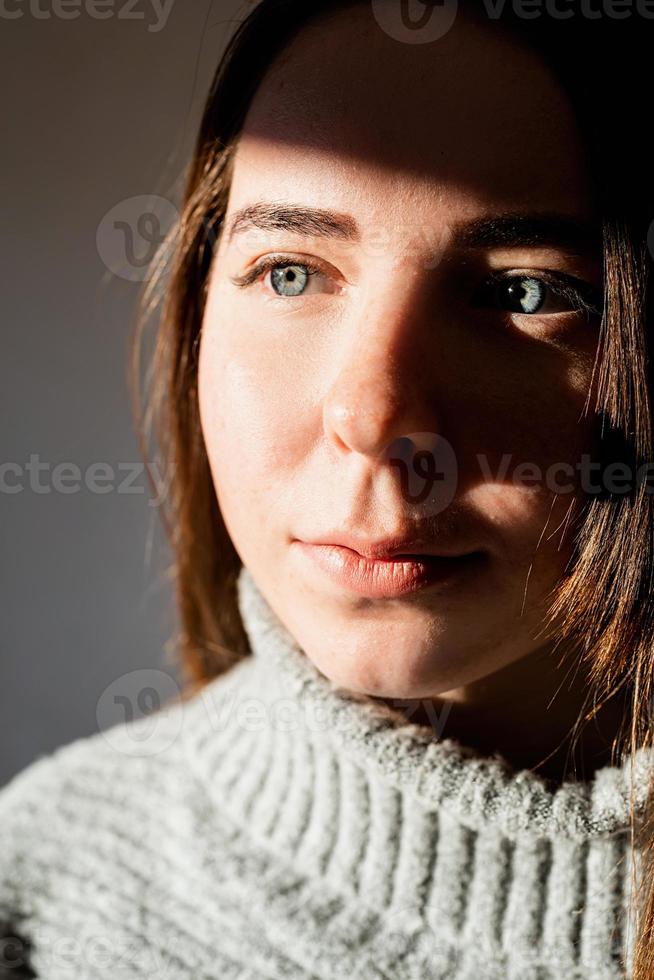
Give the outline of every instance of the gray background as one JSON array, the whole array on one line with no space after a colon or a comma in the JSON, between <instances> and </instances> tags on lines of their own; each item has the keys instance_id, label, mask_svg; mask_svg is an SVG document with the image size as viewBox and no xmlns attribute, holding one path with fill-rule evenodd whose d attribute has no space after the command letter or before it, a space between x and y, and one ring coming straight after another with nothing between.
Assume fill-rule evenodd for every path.
<instances>
[{"instance_id":1,"label":"gray background","mask_svg":"<svg viewBox=\"0 0 654 980\"><path fill-rule=\"evenodd\" d=\"M91 1L79 0L74 20L57 16L57 0L5 0L3 10L22 14L12 19L0 15L0 77L4 102L2 223L3 333L0 366L0 462L15 466L4 475L0 497L2 628L0 632L0 785L40 755L122 719L123 709L111 699L117 684L129 691L131 670L148 669L155 688L166 694L178 675L165 645L176 621L164 570L169 556L142 474L119 492L129 465L141 459L132 427L126 378L128 343L141 282L124 278L112 256L118 245L108 212L119 204L125 220L136 219L131 197L156 194L175 202L213 70L227 39L250 4L228 0L174 0L164 27L149 0L136 0L130 18L121 14L127 0L104 3L111 16L102 20L91 15ZM93 492L87 485L91 463L109 464L108 493ZM62 482L56 483L54 466L65 461L80 467ZM44 466L38 474L25 468L31 457ZM78 487L77 492L61 492L57 486Z\"/></svg>"}]
</instances>

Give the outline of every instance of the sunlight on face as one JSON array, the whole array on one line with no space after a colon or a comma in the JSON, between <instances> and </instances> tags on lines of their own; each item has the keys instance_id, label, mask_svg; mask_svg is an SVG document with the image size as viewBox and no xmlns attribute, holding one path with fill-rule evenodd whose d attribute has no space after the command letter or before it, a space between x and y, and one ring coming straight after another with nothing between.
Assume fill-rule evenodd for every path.
<instances>
[{"instance_id":1,"label":"sunlight on face","mask_svg":"<svg viewBox=\"0 0 654 980\"><path fill-rule=\"evenodd\" d=\"M590 447L591 427L583 415L600 321L593 309L602 282L587 176L575 126L565 95L535 55L459 16L450 32L433 44L410 46L390 39L363 6L305 28L266 78L253 101L237 151L225 227L213 266L200 344L199 395L203 430L220 507L234 545L273 608L320 670L345 687L381 696L418 698L446 692L484 677L540 648L543 606L572 552L563 526L578 490L557 491L543 476L561 463L573 466ZM314 561L297 541L330 541L337 531L368 542L419 530L434 552L483 554L455 575L401 595L364 595ZM434 476L414 465L417 453L446 465L448 477L415 494L416 483ZM519 464L531 465L532 480L514 477Z\"/></svg>"}]
</instances>

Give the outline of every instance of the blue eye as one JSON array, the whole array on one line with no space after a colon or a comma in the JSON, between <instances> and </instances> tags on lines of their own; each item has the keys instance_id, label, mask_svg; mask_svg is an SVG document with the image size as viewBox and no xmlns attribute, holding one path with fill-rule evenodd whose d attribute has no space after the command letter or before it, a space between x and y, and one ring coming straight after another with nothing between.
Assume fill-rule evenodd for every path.
<instances>
[{"instance_id":1,"label":"blue eye","mask_svg":"<svg viewBox=\"0 0 654 980\"><path fill-rule=\"evenodd\" d=\"M547 290L543 283L537 279L524 276L517 276L506 279L504 283L500 283L497 288L497 294L504 308L512 312L530 314L538 312L544 304L547 296Z\"/></svg>"},{"instance_id":2,"label":"blue eye","mask_svg":"<svg viewBox=\"0 0 654 980\"><path fill-rule=\"evenodd\" d=\"M317 264L306 261L298 261L294 258L271 255L265 257L250 268L242 275L230 277L232 282L238 287L247 288L270 273L270 285L277 296L291 298L303 295L311 285L323 285L323 291L331 292L335 290L329 287L330 276Z\"/></svg>"},{"instance_id":3,"label":"blue eye","mask_svg":"<svg viewBox=\"0 0 654 980\"><path fill-rule=\"evenodd\" d=\"M298 264L291 265L279 265L272 268L270 278L272 286L275 292L282 296L298 296L303 292L307 285L310 273L306 267Z\"/></svg>"},{"instance_id":4,"label":"blue eye","mask_svg":"<svg viewBox=\"0 0 654 980\"><path fill-rule=\"evenodd\" d=\"M584 312L590 316L601 316L603 304L602 290L588 283L563 273L553 274L542 270L537 276L526 273L516 274L494 273L482 286L481 293L478 297L483 305L501 309L516 315L527 316L538 314L546 315L565 312Z\"/></svg>"}]
</instances>

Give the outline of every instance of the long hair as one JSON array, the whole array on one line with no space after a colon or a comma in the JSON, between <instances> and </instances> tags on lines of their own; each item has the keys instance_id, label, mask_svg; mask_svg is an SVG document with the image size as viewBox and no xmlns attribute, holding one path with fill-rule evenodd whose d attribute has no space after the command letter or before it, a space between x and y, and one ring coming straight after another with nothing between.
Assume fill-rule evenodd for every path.
<instances>
[{"instance_id":1,"label":"long hair","mask_svg":"<svg viewBox=\"0 0 654 980\"><path fill-rule=\"evenodd\" d=\"M180 627L176 645L184 679L184 697L188 697L250 652L238 610L235 584L242 563L228 534L218 506L200 426L197 377L199 339L212 258L226 212L234 147L252 98L268 67L303 25L315 18L361 0L262 0L237 28L220 62L208 96L187 177L179 221L164 246L158 270L148 283L135 333L131 380L136 423L144 459L149 460L148 439L155 439L158 477L147 463L153 488L163 472L168 493L160 510L171 545ZM651 256L647 246L654 205L643 109L649 86L648 69L654 24L634 12L622 20L603 11L596 18L568 4L571 16L558 18L545 10L540 18L526 18L505 4L496 29L512 31L545 59L563 85L573 107L587 156L602 229L604 306L593 373L597 372L596 403L586 406L602 423L602 446L608 460L626 460L633 467L648 466L652 444L650 332L652 328ZM629 493L588 495L575 520L574 558L553 592L548 617L557 622L557 642L571 641L589 668L592 706L586 721L618 690L627 695L628 717L611 746L614 759L654 743L652 702L654 593L652 587L654 568L653 508L647 481L640 480ZM631 809L631 846L639 849L644 872L637 887L634 980L650 980L654 975L654 785L650 785L645 816ZM146 384L141 377L145 321L162 300ZM485 17L480 0L462 0L473 16Z\"/></svg>"}]
</instances>

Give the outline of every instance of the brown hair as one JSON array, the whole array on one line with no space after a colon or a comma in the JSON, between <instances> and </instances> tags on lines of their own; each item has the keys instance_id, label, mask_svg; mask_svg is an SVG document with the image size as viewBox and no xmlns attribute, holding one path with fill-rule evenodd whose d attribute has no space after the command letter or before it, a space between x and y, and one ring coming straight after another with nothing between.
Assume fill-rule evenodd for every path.
<instances>
[{"instance_id":1,"label":"brown hair","mask_svg":"<svg viewBox=\"0 0 654 980\"><path fill-rule=\"evenodd\" d=\"M168 490L161 512L173 551L173 571L180 618L178 648L186 698L248 654L248 643L236 602L236 581L241 563L219 511L201 431L197 392L197 351L212 255L227 205L233 150L250 101L272 61L307 21L360 0L262 0L236 30L218 67L205 108L186 183L179 223L167 242L156 274L149 282L135 336L132 380L137 427L145 460L149 459L147 440L153 435ZM597 353L597 400L592 409L601 421L605 456L639 466L649 460L652 443L650 334L652 311L648 230L654 212L642 109L648 86L650 22L644 18L614 19L605 11L592 20L573 9L573 18L557 19L550 12L537 19L525 19L505 4L501 23L544 56L564 85L575 110L589 160L603 236L605 302ZM629 494L588 496L575 520L575 556L552 597L550 616L560 624L557 640L578 646L591 671L593 708L586 721L620 688L629 694L630 714L612 746L614 758L654 744L652 711L654 579L652 498L641 480ZM638 919L634 980L654 977L654 784L642 819L632 807L631 846L640 848L644 860L637 905ZM144 328L165 278L163 303L143 401L139 394ZM473 15L485 16L478 0L464 0Z\"/></svg>"}]
</instances>

